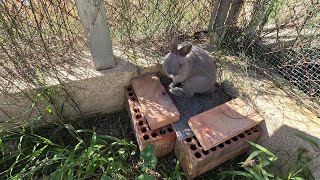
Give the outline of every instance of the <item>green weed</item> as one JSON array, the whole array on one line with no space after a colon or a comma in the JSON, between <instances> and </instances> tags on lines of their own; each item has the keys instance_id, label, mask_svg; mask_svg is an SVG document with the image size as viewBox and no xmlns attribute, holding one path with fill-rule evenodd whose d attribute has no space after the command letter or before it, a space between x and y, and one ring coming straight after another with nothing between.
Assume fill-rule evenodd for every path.
<instances>
[{"instance_id":1,"label":"green weed","mask_svg":"<svg viewBox=\"0 0 320 180\"><path fill-rule=\"evenodd\" d=\"M0 175L1 179L31 179L37 177L49 177L52 179L83 179L88 178L101 179L105 179L109 177L113 179L126 179L125 175L130 174L130 170L128 162L131 156L135 154L136 147L132 142L105 135L98 135L94 130L76 130L71 124L67 124L62 128L68 131L68 136L73 136L74 142L67 145L60 143L54 142L47 138L31 133L25 131L21 132L8 131L6 135L1 138L0 144L2 156L1 157L1 171Z\"/></svg>"},{"instance_id":2,"label":"green weed","mask_svg":"<svg viewBox=\"0 0 320 180\"><path fill-rule=\"evenodd\" d=\"M296 162L294 165L288 167L288 168L284 174L279 176L273 174L267 171L267 166L271 166L273 162L274 162L279 158L275 154L263 147L259 145L252 142L249 142L256 150L252 152L250 156L243 162L240 163L243 170L233 171L225 171L220 174L223 180L230 177L233 179L236 177L243 177L244 179L261 180L277 179L278 180L310 180L314 179L314 178L309 167L309 158L307 155L307 150L303 148L299 148Z\"/></svg>"}]
</instances>

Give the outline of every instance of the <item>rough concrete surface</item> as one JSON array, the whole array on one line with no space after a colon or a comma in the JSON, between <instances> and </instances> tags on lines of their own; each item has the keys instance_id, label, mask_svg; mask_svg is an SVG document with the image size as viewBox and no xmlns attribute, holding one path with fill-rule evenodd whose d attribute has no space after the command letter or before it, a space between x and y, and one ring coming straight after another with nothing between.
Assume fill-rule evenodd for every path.
<instances>
[{"instance_id":1,"label":"rough concrete surface","mask_svg":"<svg viewBox=\"0 0 320 180\"><path fill-rule=\"evenodd\" d=\"M55 88L57 92L54 96L56 100L56 110L64 116L72 120L77 117L86 116L97 113L112 113L124 109L125 96L124 94L123 87L130 85L130 80L133 78L138 76L137 69L138 67L131 63L119 58L116 58L116 67L110 69L98 71L95 70L91 61L83 62L81 68L75 67L70 67L69 71L62 71L64 75L60 78L63 82L63 87L54 79L46 79L49 85ZM30 123L34 125L41 125L46 122L37 118L41 116L44 117L45 121L55 121L59 118L56 115L46 112L46 104L41 102L32 108L33 100L36 99L38 89L29 89L23 93L19 92L7 94L0 94L0 129L5 128L9 129ZM149 72L147 67L145 72Z\"/></svg>"},{"instance_id":2,"label":"rough concrete surface","mask_svg":"<svg viewBox=\"0 0 320 180\"><path fill-rule=\"evenodd\" d=\"M219 89L216 91L210 94L206 95L196 95L192 98L179 97L172 94L168 91L168 86L171 82L173 80L169 79L171 78L165 77L160 78L160 79L167 90L167 91L171 97L176 106L177 107L180 114L180 120L173 124L173 126L177 134L177 138L180 140L183 140L194 135L190 128L188 124L188 120L193 116L217 106L222 104L230 100L232 98L221 89Z\"/></svg>"},{"instance_id":3,"label":"rough concrete surface","mask_svg":"<svg viewBox=\"0 0 320 180\"><path fill-rule=\"evenodd\" d=\"M320 118L314 113L309 110L291 96L289 90L285 91L277 86L267 75L272 75L273 79L277 74L270 74L258 69L248 69L246 72L246 67L244 67L239 59L233 56L223 56L220 63L222 68L221 81L227 80L233 83L233 86L239 90L241 96L248 100L256 110L265 117L265 123L262 123L263 135L258 142L259 144L276 153L279 158L274 164L273 172L278 173L285 173L286 168L291 165L293 165L297 157L297 152L298 148L306 148L311 159L310 166L316 179L320 179L320 150L313 146L307 141L300 138L295 134L300 133L312 139L320 145ZM233 88L227 89L226 91L234 92Z\"/></svg>"}]
</instances>

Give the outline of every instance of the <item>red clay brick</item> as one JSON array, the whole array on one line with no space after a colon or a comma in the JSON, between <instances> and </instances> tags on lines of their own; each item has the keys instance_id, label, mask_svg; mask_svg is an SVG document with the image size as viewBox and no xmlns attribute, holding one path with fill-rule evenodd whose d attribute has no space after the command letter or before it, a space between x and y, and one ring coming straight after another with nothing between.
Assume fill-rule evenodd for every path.
<instances>
[{"instance_id":1,"label":"red clay brick","mask_svg":"<svg viewBox=\"0 0 320 180\"><path fill-rule=\"evenodd\" d=\"M131 117L132 128L134 132L140 151L141 151L145 148L147 144L152 143L155 147L155 153L156 157L160 157L165 155L173 151L174 146L176 139L176 135L171 125L167 125L161 128L154 130L150 129L148 121L143 112L141 112L141 107L138 101L134 91L132 87L125 87L125 91L127 99L127 110Z\"/></svg>"},{"instance_id":2,"label":"red clay brick","mask_svg":"<svg viewBox=\"0 0 320 180\"><path fill-rule=\"evenodd\" d=\"M200 175L218 166L227 161L240 155L248 150L250 146L247 140L254 142L261 136L261 130L258 125L250 129L233 137L229 137L229 139L210 149L206 151L200 144L196 137L188 138L184 140L176 140L175 147L174 151L176 156L180 161L181 167L187 174L189 180Z\"/></svg>"},{"instance_id":3,"label":"red clay brick","mask_svg":"<svg viewBox=\"0 0 320 180\"><path fill-rule=\"evenodd\" d=\"M160 80L156 75L150 74L151 75L146 75L142 77L133 79L131 82L134 90L137 96L141 106L141 110L145 115L148 120L149 125L152 131L153 130L163 127L179 120L180 115L175 105L170 97L167 93Z\"/></svg>"},{"instance_id":4,"label":"red clay brick","mask_svg":"<svg viewBox=\"0 0 320 180\"><path fill-rule=\"evenodd\" d=\"M253 109L244 102L238 98L228 102L192 117L188 122L188 123L195 135L198 139L203 147L204 150L208 150L213 147L242 132L255 126L260 123L263 119L260 115L256 113Z\"/></svg>"}]
</instances>

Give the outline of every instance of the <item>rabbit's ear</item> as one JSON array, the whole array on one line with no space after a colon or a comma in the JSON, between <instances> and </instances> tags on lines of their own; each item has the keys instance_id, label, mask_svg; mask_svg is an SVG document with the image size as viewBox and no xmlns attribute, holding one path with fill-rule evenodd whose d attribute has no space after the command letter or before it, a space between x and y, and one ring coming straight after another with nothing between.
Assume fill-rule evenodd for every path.
<instances>
[{"instance_id":1,"label":"rabbit's ear","mask_svg":"<svg viewBox=\"0 0 320 180\"><path fill-rule=\"evenodd\" d=\"M179 54L184 57L185 56L190 53L190 52L192 48L192 44L189 44L184 46L178 50Z\"/></svg>"},{"instance_id":2,"label":"rabbit's ear","mask_svg":"<svg viewBox=\"0 0 320 180\"><path fill-rule=\"evenodd\" d=\"M179 44L178 39L178 35L175 35L172 40L171 52L174 53L178 51L178 42Z\"/></svg>"}]
</instances>

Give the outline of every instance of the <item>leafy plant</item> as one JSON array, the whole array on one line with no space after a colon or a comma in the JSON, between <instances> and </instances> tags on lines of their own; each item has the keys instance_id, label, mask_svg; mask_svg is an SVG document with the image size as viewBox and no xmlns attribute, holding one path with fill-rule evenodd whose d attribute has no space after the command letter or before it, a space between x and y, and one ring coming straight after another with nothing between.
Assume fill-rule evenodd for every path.
<instances>
[{"instance_id":1,"label":"leafy plant","mask_svg":"<svg viewBox=\"0 0 320 180\"><path fill-rule=\"evenodd\" d=\"M187 174L180 171L181 168L180 165L180 161L177 161L175 167L175 168L171 175L168 179L171 180L180 180L183 178L181 177L186 175Z\"/></svg>"},{"instance_id":2,"label":"leafy plant","mask_svg":"<svg viewBox=\"0 0 320 180\"><path fill-rule=\"evenodd\" d=\"M136 178L139 180L153 180L156 178L154 177L149 175L148 172L149 170L153 170L156 168L158 161L158 160L155 155L155 149L154 145L150 144L148 144L143 151L141 151L140 155L140 159L141 159L143 163L141 167L143 174L142 174Z\"/></svg>"},{"instance_id":3,"label":"leafy plant","mask_svg":"<svg viewBox=\"0 0 320 180\"><path fill-rule=\"evenodd\" d=\"M298 137L306 141L315 147L319 150L320 150L320 145L313 139L309 137L304 134L300 133L295 133Z\"/></svg>"},{"instance_id":4,"label":"leafy plant","mask_svg":"<svg viewBox=\"0 0 320 180\"><path fill-rule=\"evenodd\" d=\"M222 177L222 179L225 179L227 175L231 175L233 179L236 176L241 176L246 178L247 179L264 179L266 180L270 178L270 177L274 177L274 175L266 171L265 168L267 166L272 162L276 161L278 158L271 152L265 148L259 145L252 142L248 141L251 145L252 146L257 149L256 151L252 152L250 156L245 160L245 162L240 163L242 168L246 171L245 172L241 171L225 171L221 173Z\"/></svg>"},{"instance_id":5,"label":"leafy plant","mask_svg":"<svg viewBox=\"0 0 320 180\"><path fill-rule=\"evenodd\" d=\"M143 164L142 163L141 168L142 174L135 179L139 180L154 180L155 178L152 174L151 172L155 170L158 164L158 160L155 155L155 149L154 145L150 144L149 143L143 151L141 151L140 158L141 159ZM181 172L180 163L181 162L177 161L174 168L170 173L168 180L181 180L185 173ZM159 164L162 165L164 164Z\"/></svg>"},{"instance_id":6,"label":"leafy plant","mask_svg":"<svg viewBox=\"0 0 320 180\"><path fill-rule=\"evenodd\" d=\"M311 159L307 156L308 150L304 148L300 147L297 151L297 160L294 167L289 166L288 170L286 175L287 179L298 179L295 177L303 177L304 179L308 179L312 180L315 179L312 174L310 169L308 165L310 163ZM320 150L320 146L315 140L304 134L300 133L295 133L298 137L304 140L314 147L318 152Z\"/></svg>"},{"instance_id":7,"label":"leafy plant","mask_svg":"<svg viewBox=\"0 0 320 180\"><path fill-rule=\"evenodd\" d=\"M310 180L314 179L308 164L310 160L307 154L307 150L303 148L298 148L297 153L298 151L296 163L292 166L289 166L285 174L281 176L277 176L271 173L266 171L266 167L271 164L279 158L272 153L272 152L261 146L252 142L248 141L256 150L253 152L251 154L244 162L240 163L244 171L225 171L221 173L222 179L232 176L233 180L237 175L246 179L263 180L275 179L280 180Z\"/></svg>"},{"instance_id":8,"label":"leafy plant","mask_svg":"<svg viewBox=\"0 0 320 180\"><path fill-rule=\"evenodd\" d=\"M283 178L278 178L280 179L293 180L300 180L304 179L309 180L314 180L314 178L309 167L310 158L307 156L307 152L309 152L304 148L300 148L296 151L298 151L297 159L295 164L293 165L295 166L289 166L287 172L284 176Z\"/></svg>"},{"instance_id":9,"label":"leafy plant","mask_svg":"<svg viewBox=\"0 0 320 180\"><path fill-rule=\"evenodd\" d=\"M124 174L130 173L127 163L128 159L135 153L135 146L132 142L105 135L99 135L92 130L76 130L71 124L67 124L62 128L67 131L69 136L73 136L74 142L67 145L63 145L56 143L49 139L29 132L20 132L8 131L6 135L1 138L0 148L2 154L0 164L0 179L31 179L37 177L44 177L48 176L54 179L82 179L86 178L103 179L113 178L120 179L125 179Z\"/></svg>"},{"instance_id":10,"label":"leafy plant","mask_svg":"<svg viewBox=\"0 0 320 180\"><path fill-rule=\"evenodd\" d=\"M34 123L38 123L40 119L44 119L45 113L44 114L42 110L43 108L46 113L53 115L57 115L59 118L60 116L59 112L56 111L56 107L55 106L57 101L56 97L58 93L57 88L54 86L48 86L40 70L37 67L36 71L37 79L37 83L39 84L39 88L37 89L36 96L35 98L32 98L33 103L32 104L30 110L29 118L31 118L34 111L36 109L39 111L40 115L34 118L32 122ZM30 124L25 124L26 127Z\"/></svg>"}]
</instances>

